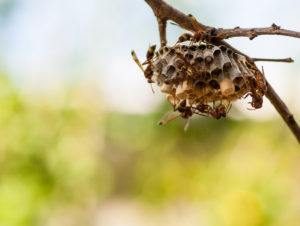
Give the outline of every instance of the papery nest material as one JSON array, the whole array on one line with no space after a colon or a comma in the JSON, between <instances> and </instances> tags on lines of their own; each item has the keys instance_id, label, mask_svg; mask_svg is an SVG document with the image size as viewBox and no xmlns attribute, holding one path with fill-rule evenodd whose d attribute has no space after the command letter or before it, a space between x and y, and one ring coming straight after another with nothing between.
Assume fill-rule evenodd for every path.
<instances>
[{"instance_id":1,"label":"papery nest material","mask_svg":"<svg viewBox=\"0 0 300 226\"><path fill-rule=\"evenodd\" d=\"M175 112L178 112L178 116L185 118L189 118L194 114L203 115L218 119L226 117L232 102L237 100L247 95L252 97L251 105L255 108L260 108L262 105L262 99L266 88L266 84L264 78L250 62L248 62L246 57L223 45L218 46L201 42L193 42L189 44L179 41L173 46L164 46L155 52L155 46L151 46L146 55L147 60L142 65L134 52L132 52L133 58L143 71L146 78L149 83L155 83L166 96L166 98L171 104ZM178 40L183 40L180 36Z\"/></svg>"}]
</instances>

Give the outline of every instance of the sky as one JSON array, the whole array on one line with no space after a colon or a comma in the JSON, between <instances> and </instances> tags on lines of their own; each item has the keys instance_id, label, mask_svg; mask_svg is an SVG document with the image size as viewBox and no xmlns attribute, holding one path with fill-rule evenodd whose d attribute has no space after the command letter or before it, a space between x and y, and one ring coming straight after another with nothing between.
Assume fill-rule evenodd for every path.
<instances>
[{"instance_id":1,"label":"sky","mask_svg":"<svg viewBox=\"0 0 300 226\"><path fill-rule=\"evenodd\" d=\"M130 113L143 113L151 111L163 100L163 96L157 92L153 94L142 73L132 60L130 54L131 49L135 50L140 58L143 60L147 49L150 44L158 43L159 39L157 30L156 21L150 8L141 0L50 0L16 0L0 30L0 56L2 68L9 73L17 85L25 92L37 95L41 93L55 93L58 88L80 81L88 81L99 88L110 109ZM217 27L232 28L237 26L244 27L253 27L270 26L273 22L287 29L300 30L299 15L300 2L295 0L278 1L270 0L254 0L250 1L230 0L177 0L169 1L169 3L186 13L190 13L197 17L202 23ZM292 64L274 63L263 63L266 76L282 98L287 102L292 111L300 111L300 103L297 99L297 94L300 87L300 39L272 36L264 36L251 41L246 38L236 38L229 41L232 45L253 57L273 57L278 58L293 57L297 63ZM241 108L246 117L261 119L278 116L267 100L264 108L254 112L245 110L248 105L245 100L235 106ZM168 38L171 44L184 31L173 25L168 25Z\"/></svg>"}]
</instances>

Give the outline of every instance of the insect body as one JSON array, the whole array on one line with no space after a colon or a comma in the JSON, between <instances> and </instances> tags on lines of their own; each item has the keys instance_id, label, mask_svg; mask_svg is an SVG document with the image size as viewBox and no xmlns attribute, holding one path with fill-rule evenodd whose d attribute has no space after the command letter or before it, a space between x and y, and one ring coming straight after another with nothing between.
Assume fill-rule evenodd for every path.
<instances>
[{"instance_id":1,"label":"insect body","mask_svg":"<svg viewBox=\"0 0 300 226\"><path fill-rule=\"evenodd\" d=\"M203 33L201 32L197 32L199 33L190 34L192 33L185 33L180 36L179 37L177 41L177 43L182 43L187 41L196 42L201 42L203 39Z\"/></svg>"},{"instance_id":2,"label":"insect body","mask_svg":"<svg viewBox=\"0 0 300 226\"><path fill-rule=\"evenodd\" d=\"M222 104L219 105L211 109L210 114L213 118L218 119L223 118L221 117L226 117L231 107L231 104L230 104L227 106L226 106Z\"/></svg>"},{"instance_id":3,"label":"insect body","mask_svg":"<svg viewBox=\"0 0 300 226\"><path fill-rule=\"evenodd\" d=\"M187 41L192 41L193 37L194 36L190 33L185 33L180 36L179 37L177 43L181 43Z\"/></svg>"},{"instance_id":4,"label":"insect body","mask_svg":"<svg viewBox=\"0 0 300 226\"><path fill-rule=\"evenodd\" d=\"M146 52L146 57L147 61L145 62L148 62L152 60L155 54L156 46L157 45L153 45L149 47L147 53Z\"/></svg>"},{"instance_id":5,"label":"insect body","mask_svg":"<svg viewBox=\"0 0 300 226\"><path fill-rule=\"evenodd\" d=\"M216 107L214 103L213 106L211 106L207 104L198 104L196 108L196 109L199 113L203 113L205 116L209 116L215 118L215 119L219 119L223 117L226 117L231 107L231 104L229 104L226 106L222 103L218 105Z\"/></svg>"},{"instance_id":6,"label":"insect body","mask_svg":"<svg viewBox=\"0 0 300 226\"><path fill-rule=\"evenodd\" d=\"M245 98L248 98L246 97L251 96L252 100L253 101L249 102L254 109L258 109L262 107L263 103L263 101L264 91L258 87L257 81L254 79L248 79L248 83L250 86L250 92L246 94Z\"/></svg>"},{"instance_id":7,"label":"insect body","mask_svg":"<svg viewBox=\"0 0 300 226\"><path fill-rule=\"evenodd\" d=\"M141 65L140 61L137 56L135 52L133 50L131 53L133 59L139 67L143 72L146 79L147 79L148 83L153 83L152 79L153 73L153 67L152 62L151 64L153 58L155 54L156 45L153 45L149 47L147 52L146 55L146 61L142 64ZM146 69L143 68L143 65L147 65Z\"/></svg>"},{"instance_id":8,"label":"insect body","mask_svg":"<svg viewBox=\"0 0 300 226\"><path fill-rule=\"evenodd\" d=\"M188 101L184 100L182 101L178 104L179 105L175 107L175 111L176 110L181 113L181 117L184 118L188 119L190 117L194 114L193 113L191 106L189 106L188 107L187 102Z\"/></svg>"}]
</instances>

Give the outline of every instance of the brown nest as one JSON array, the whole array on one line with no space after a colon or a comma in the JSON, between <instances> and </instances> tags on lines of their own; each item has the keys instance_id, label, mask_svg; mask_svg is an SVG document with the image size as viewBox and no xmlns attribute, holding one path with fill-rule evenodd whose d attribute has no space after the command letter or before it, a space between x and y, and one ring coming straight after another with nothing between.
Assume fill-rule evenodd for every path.
<instances>
[{"instance_id":1,"label":"brown nest","mask_svg":"<svg viewBox=\"0 0 300 226\"><path fill-rule=\"evenodd\" d=\"M226 117L233 101L249 95L252 97L251 105L254 109L262 107L262 98L264 94L265 86L265 80L262 73L244 56L224 46L219 46L198 42L199 43L192 42L188 45L179 42L173 46L165 46L155 52L155 46L151 46L146 55L147 60L143 64L146 68L141 65L134 52L132 52L133 57L143 71L145 76L149 83L154 83L158 85L162 93L166 94L166 99L172 104L174 111L178 113L177 115L187 119L194 114L209 116L218 119ZM166 122L174 117L169 117Z\"/></svg>"}]
</instances>

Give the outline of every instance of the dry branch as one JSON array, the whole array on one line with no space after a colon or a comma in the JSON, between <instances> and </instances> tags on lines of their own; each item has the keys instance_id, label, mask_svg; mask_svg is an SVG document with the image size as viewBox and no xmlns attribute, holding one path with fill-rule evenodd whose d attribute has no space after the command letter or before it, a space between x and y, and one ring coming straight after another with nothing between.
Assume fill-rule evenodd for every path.
<instances>
[{"instance_id":1,"label":"dry branch","mask_svg":"<svg viewBox=\"0 0 300 226\"><path fill-rule=\"evenodd\" d=\"M199 22L191 15L186 15L168 4L162 0L145 0L147 4L151 7L158 21L161 44L163 47L166 43L166 23L169 19L174 22L184 29L188 30L196 34L202 34L205 41L220 45L220 43L229 47L248 58L248 60L252 62L262 60L266 61L285 62L292 62L292 59L270 59L252 58L234 48L224 41L222 40L233 37L249 37L251 40L260 35L279 35L300 38L300 32L282 29L278 26L274 24L270 27L264 28L254 28L246 29L237 27L233 29L218 29L204 25ZM267 91L266 96L270 101L286 123L300 144L300 128L299 126L285 104L278 95L269 83L267 81Z\"/></svg>"},{"instance_id":2,"label":"dry branch","mask_svg":"<svg viewBox=\"0 0 300 226\"><path fill-rule=\"evenodd\" d=\"M286 105L280 98L272 87L269 83L267 83L268 89L266 95L266 96L270 101L275 108L279 113L290 129L296 137L296 138L300 144L300 128L296 121L295 121L294 117L290 112L287 106Z\"/></svg>"},{"instance_id":3,"label":"dry branch","mask_svg":"<svg viewBox=\"0 0 300 226\"><path fill-rule=\"evenodd\" d=\"M190 17L184 14L178 10L174 8L165 2L161 0L145 0L150 6L153 10L154 13L157 18L167 21L167 20L171 20L179 25L183 28L190 31L205 31L207 27L197 21L192 17Z\"/></svg>"},{"instance_id":4,"label":"dry branch","mask_svg":"<svg viewBox=\"0 0 300 226\"><path fill-rule=\"evenodd\" d=\"M226 39L234 37L247 37L251 40L252 40L257 37L263 35L276 35L287 36L296 38L300 38L300 32L285 29L281 29L281 27L275 24L273 24L269 27L261 28L242 28L238 27L231 29L224 29L220 28L215 31L215 37L221 39Z\"/></svg>"},{"instance_id":5,"label":"dry branch","mask_svg":"<svg viewBox=\"0 0 300 226\"><path fill-rule=\"evenodd\" d=\"M288 63L292 63L295 61L291 58L284 58L280 59L266 58L252 58L252 60L256 62L258 61L273 62L279 62Z\"/></svg>"}]
</instances>

